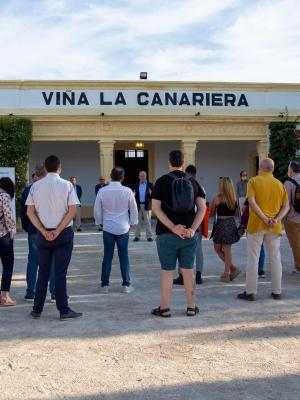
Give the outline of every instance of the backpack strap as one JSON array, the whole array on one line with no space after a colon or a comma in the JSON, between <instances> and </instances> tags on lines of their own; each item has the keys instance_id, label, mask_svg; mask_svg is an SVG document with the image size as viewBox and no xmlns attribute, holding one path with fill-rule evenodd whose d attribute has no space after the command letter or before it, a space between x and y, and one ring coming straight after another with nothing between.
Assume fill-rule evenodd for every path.
<instances>
[{"instance_id":1,"label":"backpack strap","mask_svg":"<svg viewBox=\"0 0 300 400\"><path fill-rule=\"evenodd\" d=\"M174 179L174 180L179 179L182 177L177 177L174 173L170 172L167 174Z\"/></svg>"},{"instance_id":2,"label":"backpack strap","mask_svg":"<svg viewBox=\"0 0 300 400\"><path fill-rule=\"evenodd\" d=\"M170 172L167 174L172 177L174 180L179 179L185 178L186 179L191 180L192 177L187 175L188 174L184 173L184 176L177 177L174 173Z\"/></svg>"},{"instance_id":3,"label":"backpack strap","mask_svg":"<svg viewBox=\"0 0 300 400\"><path fill-rule=\"evenodd\" d=\"M300 188L300 186L297 181L292 178L288 178L288 181L292 182L299 190Z\"/></svg>"}]
</instances>

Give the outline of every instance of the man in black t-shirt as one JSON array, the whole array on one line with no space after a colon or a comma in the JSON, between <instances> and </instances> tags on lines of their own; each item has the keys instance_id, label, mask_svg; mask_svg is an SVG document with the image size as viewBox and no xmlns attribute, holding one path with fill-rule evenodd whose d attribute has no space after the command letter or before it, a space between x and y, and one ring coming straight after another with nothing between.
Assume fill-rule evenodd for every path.
<instances>
[{"instance_id":1,"label":"man in black t-shirt","mask_svg":"<svg viewBox=\"0 0 300 400\"><path fill-rule=\"evenodd\" d=\"M195 303L193 281L193 267L198 238L195 234L201 223L205 214L206 207L205 200L205 194L195 179L190 178L194 193L194 202L195 206L188 211L183 213L176 212L173 208L172 199L172 187L174 179L174 175L178 178L186 177L183 171L184 159L183 153L179 150L174 150L169 153L169 170L172 174L168 174L164 175L156 181L152 194L152 209L158 220L156 228L157 240L157 248L162 270L161 299L160 306L152 310L152 314L163 317L170 317L169 303L173 282L173 276L177 260L178 260L181 267L188 304L187 311L187 316L195 316L199 311Z\"/></svg>"}]
</instances>

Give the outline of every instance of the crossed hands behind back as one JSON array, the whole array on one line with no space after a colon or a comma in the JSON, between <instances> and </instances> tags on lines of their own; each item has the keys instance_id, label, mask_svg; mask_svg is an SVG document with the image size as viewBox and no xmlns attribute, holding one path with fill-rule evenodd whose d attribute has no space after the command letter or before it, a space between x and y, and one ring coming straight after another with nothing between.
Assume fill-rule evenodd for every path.
<instances>
[{"instance_id":1,"label":"crossed hands behind back","mask_svg":"<svg viewBox=\"0 0 300 400\"><path fill-rule=\"evenodd\" d=\"M269 226L270 227L275 227L278 222L278 219L276 218L270 218L266 216L264 220L265 224Z\"/></svg>"},{"instance_id":2,"label":"crossed hands behind back","mask_svg":"<svg viewBox=\"0 0 300 400\"><path fill-rule=\"evenodd\" d=\"M173 226L172 232L177 235L182 239L192 238L195 234L195 230L194 230L191 228L186 228L186 226L180 224Z\"/></svg>"},{"instance_id":3,"label":"crossed hands behind back","mask_svg":"<svg viewBox=\"0 0 300 400\"><path fill-rule=\"evenodd\" d=\"M60 232L56 229L56 230L49 231L45 231L43 234L43 235L47 241L52 241L56 239Z\"/></svg>"}]
</instances>

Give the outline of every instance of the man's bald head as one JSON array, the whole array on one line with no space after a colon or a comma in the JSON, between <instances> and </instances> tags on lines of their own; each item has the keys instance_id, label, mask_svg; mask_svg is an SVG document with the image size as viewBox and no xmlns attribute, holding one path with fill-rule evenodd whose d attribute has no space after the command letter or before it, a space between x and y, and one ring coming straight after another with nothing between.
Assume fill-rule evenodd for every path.
<instances>
[{"instance_id":1,"label":"man's bald head","mask_svg":"<svg viewBox=\"0 0 300 400\"><path fill-rule=\"evenodd\" d=\"M273 172L274 170L274 161L272 159L268 158L262 160L260 164L260 171L265 172Z\"/></svg>"}]
</instances>

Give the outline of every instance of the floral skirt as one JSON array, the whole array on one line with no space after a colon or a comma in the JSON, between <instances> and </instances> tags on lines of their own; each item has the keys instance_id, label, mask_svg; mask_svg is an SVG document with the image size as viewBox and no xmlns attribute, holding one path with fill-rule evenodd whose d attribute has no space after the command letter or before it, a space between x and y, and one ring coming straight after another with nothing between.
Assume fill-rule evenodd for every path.
<instances>
[{"instance_id":1,"label":"floral skirt","mask_svg":"<svg viewBox=\"0 0 300 400\"><path fill-rule=\"evenodd\" d=\"M230 245L235 243L239 241L240 237L239 239L236 223L234 217L231 218L221 219L219 219L214 225L212 234L213 242L216 244Z\"/></svg>"}]
</instances>

